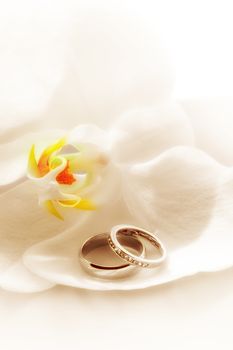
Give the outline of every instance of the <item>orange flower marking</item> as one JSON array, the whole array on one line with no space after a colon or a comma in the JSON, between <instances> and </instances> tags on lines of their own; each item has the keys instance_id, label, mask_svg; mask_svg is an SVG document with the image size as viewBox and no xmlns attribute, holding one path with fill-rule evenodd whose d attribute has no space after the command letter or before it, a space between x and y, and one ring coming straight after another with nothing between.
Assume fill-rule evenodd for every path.
<instances>
[{"instance_id":1,"label":"orange flower marking","mask_svg":"<svg viewBox=\"0 0 233 350\"><path fill-rule=\"evenodd\" d=\"M38 163L38 171L39 169L40 176L42 176L46 175L49 171L49 156L44 156L42 155L39 160Z\"/></svg>"},{"instance_id":2,"label":"orange flower marking","mask_svg":"<svg viewBox=\"0 0 233 350\"><path fill-rule=\"evenodd\" d=\"M72 173L71 173L69 165L69 160L67 160L67 164L64 170L57 175L56 180L59 184L72 185L76 180Z\"/></svg>"}]
</instances>

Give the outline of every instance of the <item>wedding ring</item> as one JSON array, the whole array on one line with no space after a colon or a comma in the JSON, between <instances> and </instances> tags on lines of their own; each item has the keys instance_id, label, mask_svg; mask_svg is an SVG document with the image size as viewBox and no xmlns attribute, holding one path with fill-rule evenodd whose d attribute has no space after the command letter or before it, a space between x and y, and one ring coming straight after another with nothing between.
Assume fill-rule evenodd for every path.
<instances>
[{"instance_id":1,"label":"wedding ring","mask_svg":"<svg viewBox=\"0 0 233 350\"><path fill-rule=\"evenodd\" d=\"M88 255L97 248L106 246L107 249L112 253L108 243L109 233L102 233L91 237L86 240L81 248L80 253L80 261L84 269L88 272L102 278L115 277L122 277L127 275L135 270L135 266L118 256L113 254L114 263L110 265L106 265L94 262L89 260ZM127 251L137 254L142 257L145 253L145 249L143 244L137 238L132 235L119 235L118 239L119 239L121 245L127 248Z\"/></svg>"},{"instance_id":2,"label":"wedding ring","mask_svg":"<svg viewBox=\"0 0 233 350\"><path fill-rule=\"evenodd\" d=\"M113 227L110 233L108 240L109 245L114 252L123 259L127 262L133 265L138 266L145 268L150 268L158 266L163 263L166 258L166 251L162 243L159 238L150 232L135 226L127 225L119 225ZM133 254L124 246L123 246L119 240L119 234L124 234L125 236L129 236L137 238L142 237L149 241L153 245L154 245L159 252L161 257L153 259L149 259L142 257L137 256Z\"/></svg>"}]
</instances>

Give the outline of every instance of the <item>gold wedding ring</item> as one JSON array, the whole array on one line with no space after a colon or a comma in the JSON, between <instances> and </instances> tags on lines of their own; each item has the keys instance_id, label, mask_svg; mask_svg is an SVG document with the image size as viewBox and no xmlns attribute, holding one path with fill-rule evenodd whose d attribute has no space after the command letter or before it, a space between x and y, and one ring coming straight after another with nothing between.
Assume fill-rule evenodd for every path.
<instances>
[{"instance_id":1,"label":"gold wedding ring","mask_svg":"<svg viewBox=\"0 0 233 350\"><path fill-rule=\"evenodd\" d=\"M162 264L166 258L166 251L164 246L157 236L146 230L130 225L117 225L119 226L114 226L111 230L108 240L110 246L115 253L123 259L129 263L133 265L138 266L145 268L151 268L156 267ZM144 257L140 257L130 252L119 240L119 234L123 235L138 238L143 237L159 251L161 257L152 259L148 259Z\"/></svg>"},{"instance_id":2,"label":"gold wedding ring","mask_svg":"<svg viewBox=\"0 0 233 350\"><path fill-rule=\"evenodd\" d=\"M134 267L130 263L115 255L113 255L113 263L108 265L106 264L101 264L97 262L90 261L88 255L95 250L100 247L104 247L110 250L110 254L112 251L108 243L109 233L102 233L93 236L87 239L84 243L80 251L80 260L83 267L86 271L97 276L104 278L113 277L123 277L134 271ZM119 239L122 245L127 248L130 252L137 254L142 257L145 253L145 249L142 243L136 238L132 236L120 235Z\"/></svg>"},{"instance_id":3,"label":"gold wedding ring","mask_svg":"<svg viewBox=\"0 0 233 350\"><path fill-rule=\"evenodd\" d=\"M150 232L132 225L118 225L113 227L109 233L101 233L88 238L84 243L80 251L80 260L84 269L90 273L103 278L114 277L122 277L134 271L138 271L138 268L153 268L162 264L166 258L166 250L164 246L157 236ZM108 264L91 261L89 257L90 253L100 247L104 247L110 250L113 254L113 259L115 262ZM159 253L159 257L153 258L154 259L145 257L147 250L142 240L142 238L149 242L150 245ZM116 256L119 260L116 262Z\"/></svg>"}]
</instances>

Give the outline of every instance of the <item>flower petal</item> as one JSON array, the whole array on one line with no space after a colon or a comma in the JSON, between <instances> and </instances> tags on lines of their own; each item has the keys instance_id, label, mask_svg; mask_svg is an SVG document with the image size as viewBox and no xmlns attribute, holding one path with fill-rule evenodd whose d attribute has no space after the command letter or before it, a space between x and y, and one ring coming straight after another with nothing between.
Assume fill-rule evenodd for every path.
<instances>
[{"instance_id":1,"label":"flower petal","mask_svg":"<svg viewBox=\"0 0 233 350\"><path fill-rule=\"evenodd\" d=\"M111 130L110 137L110 142L112 145L112 153L117 162L125 162L129 163L149 160L168 148L178 145L193 145L194 139L192 128L190 123L187 117L181 108L176 104L170 101L165 101L149 109L143 109L133 110L125 114L116 122Z\"/></svg>"},{"instance_id":2,"label":"flower petal","mask_svg":"<svg viewBox=\"0 0 233 350\"><path fill-rule=\"evenodd\" d=\"M39 158L38 163L38 171L39 169L40 176L43 176L49 172L49 159L51 155L51 154L59 150L64 146L66 141L65 137L63 137L63 138L57 141L53 144L46 147L43 151Z\"/></svg>"},{"instance_id":3,"label":"flower petal","mask_svg":"<svg viewBox=\"0 0 233 350\"><path fill-rule=\"evenodd\" d=\"M229 166L233 166L233 136L232 138L233 130L233 98L215 98L191 99L181 101L181 104L186 112L194 129L197 146L199 147L209 154L221 163Z\"/></svg>"},{"instance_id":4,"label":"flower petal","mask_svg":"<svg viewBox=\"0 0 233 350\"><path fill-rule=\"evenodd\" d=\"M46 11L43 11L43 4L39 3L35 4L24 0L21 7L14 3L15 11L12 11L12 4L6 5L2 12L1 21L2 29L5 35L0 37L0 45L2 49L0 60L0 96L1 101L0 106L1 117L0 130L0 142L9 142L18 137L22 138L30 132L34 132L43 129L49 126L54 128L54 124L50 123L49 117L53 114L50 109L50 102L58 88L63 81L66 68L67 53L72 46L70 38L72 32L71 25L75 18L74 11L69 11L69 5L58 4L54 7L52 3L47 3ZM25 5L30 16L30 21L25 12Z\"/></svg>"},{"instance_id":5,"label":"flower petal","mask_svg":"<svg viewBox=\"0 0 233 350\"><path fill-rule=\"evenodd\" d=\"M159 156L148 162L136 164L128 168L128 175L126 170L124 185L124 196L129 209L134 216L140 217L140 221L154 230L158 227L163 232L170 237L179 236L183 239L195 237L200 234L207 224L211 217L216 204L216 199L219 189L219 184L227 169L201 151L194 148L182 147L178 146L166 151Z\"/></svg>"},{"instance_id":6,"label":"flower petal","mask_svg":"<svg viewBox=\"0 0 233 350\"><path fill-rule=\"evenodd\" d=\"M30 292L32 287L33 292L37 287L38 290L52 284L32 277L30 288L30 278L24 277L30 275L28 271L23 270L21 259L25 250L34 244L50 237L55 236L76 223L76 226L79 222L79 217L78 213L74 216L68 218L63 222L52 216L43 209L39 207L37 194L34 186L30 181L26 181L0 196L0 220L1 224L0 233L0 286L4 287L11 286L12 290L21 290L25 287L25 291ZM20 285L18 282L20 279Z\"/></svg>"},{"instance_id":7,"label":"flower petal","mask_svg":"<svg viewBox=\"0 0 233 350\"><path fill-rule=\"evenodd\" d=\"M67 142L75 146L76 144L77 148L79 148L81 143L82 144L92 144L96 146L102 150L106 150L108 147L108 137L106 131L98 127L97 125L93 124L80 124L72 129L69 134L67 138Z\"/></svg>"},{"instance_id":8,"label":"flower petal","mask_svg":"<svg viewBox=\"0 0 233 350\"><path fill-rule=\"evenodd\" d=\"M27 293L40 292L51 288L56 285L44 279L39 277L33 273L26 269L21 259L20 259L7 270L6 273L1 276L0 282L1 288L10 291L23 293Z\"/></svg>"},{"instance_id":9,"label":"flower petal","mask_svg":"<svg viewBox=\"0 0 233 350\"><path fill-rule=\"evenodd\" d=\"M21 138L18 138L13 141L9 143L4 144L4 143L0 145L0 189L4 190L4 186L10 185L14 186L14 183L20 180L25 179L27 169L28 155L30 150L30 163L29 165L30 169L33 173L37 172L36 161L36 156L34 150L33 144L39 144L39 151L45 145L54 140L64 135L65 130L59 130L55 129L36 133L30 133Z\"/></svg>"},{"instance_id":10,"label":"flower petal","mask_svg":"<svg viewBox=\"0 0 233 350\"><path fill-rule=\"evenodd\" d=\"M27 8L32 17L30 22L21 7L15 13L9 11L6 16L7 20L2 23L6 35L1 38L1 46L3 50L0 60L0 69L1 115L0 136L9 142L16 135L24 136L26 132L55 127L70 128L80 123L92 121L100 125L108 124L121 113L132 106L138 106L151 105L162 97L170 95L173 83L171 67L167 54L158 40L154 17L143 16L143 12L136 16L132 15L132 6L119 2L117 6L109 6L109 1L101 1L96 7L93 0L80 1L74 1L66 3L60 2L54 7L51 1L44 12L42 3L33 4L28 1ZM20 27L20 33L16 29L16 25Z\"/></svg>"},{"instance_id":11,"label":"flower petal","mask_svg":"<svg viewBox=\"0 0 233 350\"><path fill-rule=\"evenodd\" d=\"M43 203L45 208L52 214L56 217L62 220L63 220L63 218L60 214L58 210L56 208L51 200L47 200Z\"/></svg>"},{"instance_id":12,"label":"flower petal","mask_svg":"<svg viewBox=\"0 0 233 350\"><path fill-rule=\"evenodd\" d=\"M162 98L170 96L173 83L173 76L168 56L158 39L154 19L143 16L132 16L132 10L123 5L111 8L106 1L93 8L88 1L74 9L76 20L72 43L67 59L67 69L64 79L64 83L60 85L51 103L51 109L60 127L67 125L74 127L78 123L93 122L100 126L110 125L115 118L126 110L146 106L150 106ZM91 22L91 26L86 24Z\"/></svg>"},{"instance_id":13,"label":"flower petal","mask_svg":"<svg viewBox=\"0 0 233 350\"><path fill-rule=\"evenodd\" d=\"M38 170L38 165L35 154L35 145L33 144L30 151L28 161L28 170L30 174L31 172L32 176L39 177L40 175L39 168Z\"/></svg>"},{"instance_id":14,"label":"flower petal","mask_svg":"<svg viewBox=\"0 0 233 350\"><path fill-rule=\"evenodd\" d=\"M78 230L71 230L61 235L31 247L24 255L24 263L32 271L54 283L58 283L83 288L102 290L127 290L144 288L164 283L200 272L223 269L233 265L233 237L232 233L233 225L232 215L233 203L233 171L222 166L200 151L181 147L176 147L150 162L133 166L130 170L129 180L125 185L124 189L131 188L125 195L127 203L120 201L111 206L106 207L89 221L84 223ZM156 269L141 269L134 275L126 279L104 280L88 275L82 268L78 257L78 253L85 239L93 234L109 230L114 224L125 223L140 225L144 222L144 227L150 229L153 225L168 251L168 259L166 264Z\"/></svg>"}]
</instances>

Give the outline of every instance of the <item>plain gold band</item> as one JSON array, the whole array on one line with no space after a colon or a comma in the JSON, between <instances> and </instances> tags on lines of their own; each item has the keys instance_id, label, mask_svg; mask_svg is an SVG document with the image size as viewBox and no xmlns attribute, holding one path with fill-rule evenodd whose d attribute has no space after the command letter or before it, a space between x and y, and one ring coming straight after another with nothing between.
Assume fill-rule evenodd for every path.
<instances>
[{"instance_id":1,"label":"plain gold band","mask_svg":"<svg viewBox=\"0 0 233 350\"><path fill-rule=\"evenodd\" d=\"M112 265L108 266L94 263L87 258L88 253L99 247L104 245L109 246L108 241L109 233L100 233L89 238L85 241L81 248L80 253L80 261L84 269L89 273L98 277L104 278L115 277L122 277L127 275L135 270L135 266L134 266L120 257L119 261L119 265ZM145 256L145 249L143 244L136 238L132 236L126 236L122 235L121 242L122 245L134 251L140 255L138 256Z\"/></svg>"}]
</instances>

